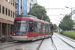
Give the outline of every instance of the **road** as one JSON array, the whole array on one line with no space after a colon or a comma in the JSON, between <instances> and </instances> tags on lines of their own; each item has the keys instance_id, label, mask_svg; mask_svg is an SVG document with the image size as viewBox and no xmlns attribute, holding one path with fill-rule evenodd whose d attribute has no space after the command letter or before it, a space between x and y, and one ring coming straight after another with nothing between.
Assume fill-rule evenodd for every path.
<instances>
[{"instance_id":1,"label":"road","mask_svg":"<svg viewBox=\"0 0 75 50\"><path fill-rule=\"evenodd\" d=\"M60 38L65 36L60 35L56 33L54 33L54 35L52 36L52 38L48 38L43 40L34 41L34 42L12 42L12 43L9 43L9 42L5 43L6 44L0 45L0 50L75 50L75 48L73 46L67 43L64 40L65 40L64 38ZM73 43L74 46L74 43L73 42L75 42L71 40L72 42L71 43ZM67 38L66 39L67 39ZM63 40L62 39L63 39ZM69 39L68 39L69 40Z\"/></svg>"}]
</instances>

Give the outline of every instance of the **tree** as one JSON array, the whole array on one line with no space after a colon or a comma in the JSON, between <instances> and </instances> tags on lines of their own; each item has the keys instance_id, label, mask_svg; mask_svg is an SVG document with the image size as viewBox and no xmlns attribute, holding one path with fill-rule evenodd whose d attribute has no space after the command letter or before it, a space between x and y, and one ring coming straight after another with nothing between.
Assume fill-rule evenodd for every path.
<instances>
[{"instance_id":1,"label":"tree","mask_svg":"<svg viewBox=\"0 0 75 50\"><path fill-rule=\"evenodd\" d=\"M53 30L56 30L57 29L57 25L55 23L53 26Z\"/></svg>"},{"instance_id":2,"label":"tree","mask_svg":"<svg viewBox=\"0 0 75 50\"><path fill-rule=\"evenodd\" d=\"M27 13L30 15L36 16L38 19L42 19L42 20L50 22L50 20L48 16L46 14L47 12L45 8L35 3L33 7L30 9L32 10ZM31 11L31 15L30 13Z\"/></svg>"},{"instance_id":3,"label":"tree","mask_svg":"<svg viewBox=\"0 0 75 50\"><path fill-rule=\"evenodd\" d=\"M71 18L71 15L65 15L65 16L61 22L60 21L59 27L64 30L71 30L73 26L74 23L73 22Z\"/></svg>"}]
</instances>

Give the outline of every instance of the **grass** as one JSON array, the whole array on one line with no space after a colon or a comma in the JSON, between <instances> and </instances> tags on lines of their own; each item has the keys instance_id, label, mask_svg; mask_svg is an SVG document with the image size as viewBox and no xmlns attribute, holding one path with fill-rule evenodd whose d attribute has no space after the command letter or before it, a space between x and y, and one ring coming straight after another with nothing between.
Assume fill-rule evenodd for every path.
<instances>
[{"instance_id":1,"label":"grass","mask_svg":"<svg viewBox=\"0 0 75 50\"><path fill-rule=\"evenodd\" d=\"M63 34L72 38L75 38L75 32L71 31L63 31Z\"/></svg>"}]
</instances>

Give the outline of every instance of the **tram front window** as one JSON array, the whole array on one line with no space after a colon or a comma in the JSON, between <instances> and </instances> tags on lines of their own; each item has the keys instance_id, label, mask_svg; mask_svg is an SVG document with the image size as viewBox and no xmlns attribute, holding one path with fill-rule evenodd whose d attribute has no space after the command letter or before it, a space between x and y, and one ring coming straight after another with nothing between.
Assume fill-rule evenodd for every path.
<instances>
[{"instance_id":1,"label":"tram front window","mask_svg":"<svg viewBox=\"0 0 75 50\"><path fill-rule=\"evenodd\" d=\"M27 26L27 21L25 20L15 20L15 21L14 25L15 23L14 28L14 32L26 32Z\"/></svg>"}]
</instances>

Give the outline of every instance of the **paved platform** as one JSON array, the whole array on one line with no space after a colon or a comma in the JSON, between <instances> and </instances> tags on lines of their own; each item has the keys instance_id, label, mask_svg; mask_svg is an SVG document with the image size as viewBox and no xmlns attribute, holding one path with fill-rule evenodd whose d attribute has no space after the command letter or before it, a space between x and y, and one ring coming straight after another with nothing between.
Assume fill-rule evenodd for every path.
<instances>
[{"instance_id":1,"label":"paved platform","mask_svg":"<svg viewBox=\"0 0 75 50\"><path fill-rule=\"evenodd\" d=\"M72 46L75 47L75 40L71 39L72 38L65 37L60 34L56 33L53 34L60 38L67 43Z\"/></svg>"},{"instance_id":2,"label":"paved platform","mask_svg":"<svg viewBox=\"0 0 75 50\"><path fill-rule=\"evenodd\" d=\"M54 45L52 44L51 39L51 38L44 40L44 41L41 46L39 50L56 50L57 49L58 50L75 50L75 49L70 46L61 40L61 39L54 35L55 34L57 33L54 33L52 37L52 39L54 43ZM61 36L57 34L57 35L61 37ZM74 44L74 43L73 42L73 44ZM55 44L55 47L54 46ZM56 49L55 48L56 47Z\"/></svg>"}]
</instances>

